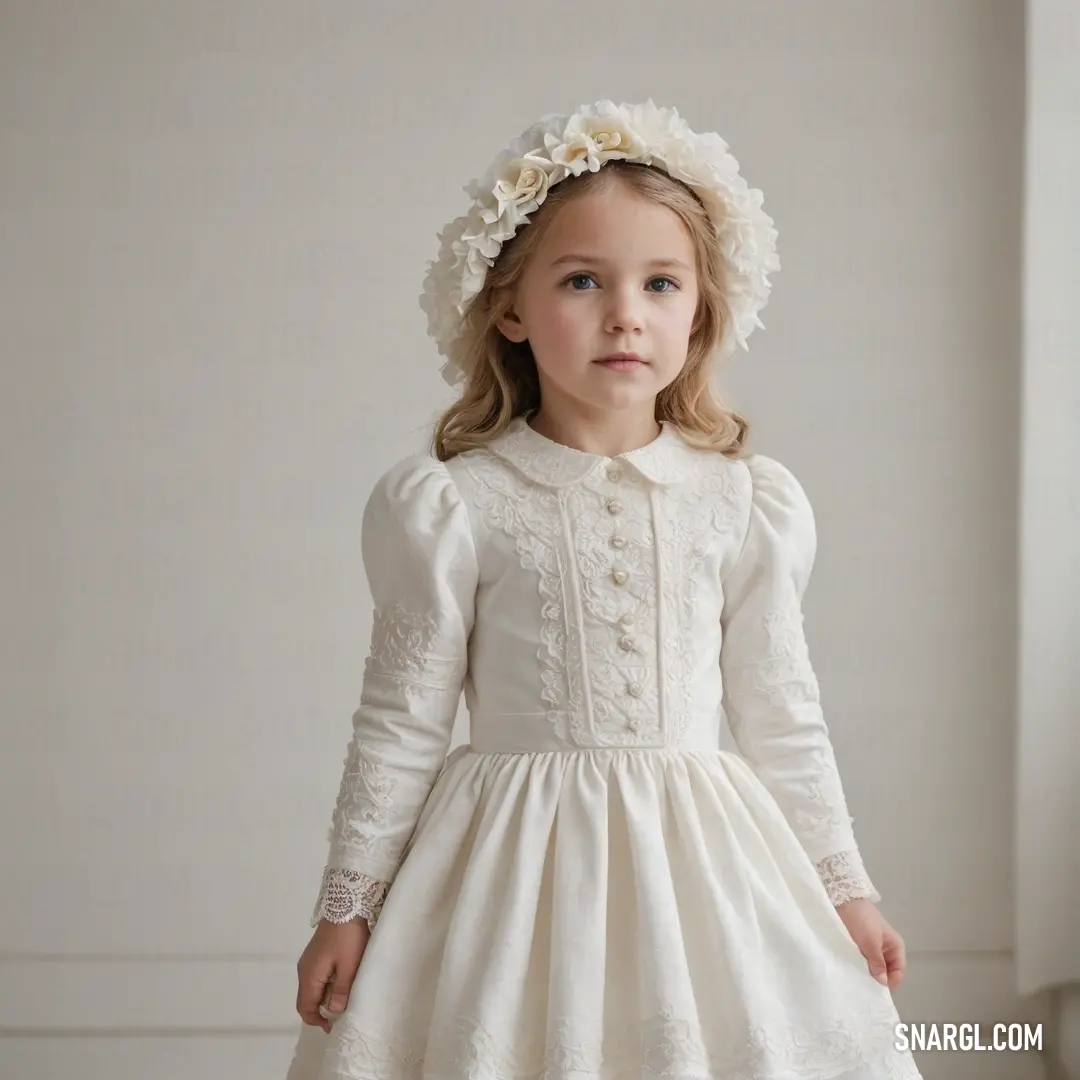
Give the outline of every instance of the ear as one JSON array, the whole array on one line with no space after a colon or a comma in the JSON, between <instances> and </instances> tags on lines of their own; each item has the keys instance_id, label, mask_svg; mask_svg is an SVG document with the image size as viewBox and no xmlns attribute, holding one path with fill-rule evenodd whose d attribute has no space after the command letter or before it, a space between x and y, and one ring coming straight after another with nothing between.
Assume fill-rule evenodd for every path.
<instances>
[{"instance_id":1,"label":"ear","mask_svg":"<svg viewBox=\"0 0 1080 1080\"><path fill-rule=\"evenodd\" d=\"M512 306L506 313L496 321L496 325L505 338L515 343L521 343L527 340L528 336L526 329Z\"/></svg>"}]
</instances>

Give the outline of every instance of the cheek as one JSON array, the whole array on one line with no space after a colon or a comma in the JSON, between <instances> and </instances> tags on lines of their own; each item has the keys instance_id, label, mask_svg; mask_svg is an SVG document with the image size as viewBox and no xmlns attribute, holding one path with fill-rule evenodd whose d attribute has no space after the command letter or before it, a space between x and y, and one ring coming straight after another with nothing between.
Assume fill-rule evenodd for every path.
<instances>
[{"instance_id":1,"label":"cheek","mask_svg":"<svg viewBox=\"0 0 1080 1080\"><path fill-rule=\"evenodd\" d=\"M536 328L540 339L563 340L581 333L590 323L586 305L554 301L545 306L536 322Z\"/></svg>"},{"instance_id":2,"label":"cheek","mask_svg":"<svg viewBox=\"0 0 1080 1080\"><path fill-rule=\"evenodd\" d=\"M679 297L679 303L672 306L667 323L671 333L682 339L688 339L691 334L697 312L697 300L695 296Z\"/></svg>"},{"instance_id":3,"label":"cheek","mask_svg":"<svg viewBox=\"0 0 1080 1080\"><path fill-rule=\"evenodd\" d=\"M590 321L585 305L550 303L541 310L534 310L530 338L535 359L544 374L558 384L569 385L580 376L582 357L590 352L590 342L595 336L595 328Z\"/></svg>"}]
</instances>

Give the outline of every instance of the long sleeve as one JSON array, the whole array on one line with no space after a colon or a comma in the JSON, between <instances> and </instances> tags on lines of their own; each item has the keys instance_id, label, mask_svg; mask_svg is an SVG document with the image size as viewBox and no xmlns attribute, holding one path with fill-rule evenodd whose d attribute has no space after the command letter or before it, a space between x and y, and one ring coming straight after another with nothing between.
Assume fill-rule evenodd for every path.
<instances>
[{"instance_id":1,"label":"long sleeve","mask_svg":"<svg viewBox=\"0 0 1080 1080\"><path fill-rule=\"evenodd\" d=\"M811 859L834 905L859 897L881 900L866 872L857 847L835 756L821 707L818 683L810 659L803 628L802 601L816 555L816 529L812 508L796 478L778 462L757 455L747 460L752 486L749 520L741 553L725 580L721 659L725 709L736 746L774 798Z\"/></svg>"},{"instance_id":2,"label":"long sleeve","mask_svg":"<svg viewBox=\"0 0 1080 1080\"><path fill-rule=\"evenodd\" d=\"M478 569L470 521L453 479L444 464L419 455L397 464L378 482L366 506L362 527L362 555L374 606L371 644L333 820L329 855L313 921L347 922L359 915L374 923L433 786L446 759L467 666L468 639L472 629Z\"/></svg>"}]
</instances>

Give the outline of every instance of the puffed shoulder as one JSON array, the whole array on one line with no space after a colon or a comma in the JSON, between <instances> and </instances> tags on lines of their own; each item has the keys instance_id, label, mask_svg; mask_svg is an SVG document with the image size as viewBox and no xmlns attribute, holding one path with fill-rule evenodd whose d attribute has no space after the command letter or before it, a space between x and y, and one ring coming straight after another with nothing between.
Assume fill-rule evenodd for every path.
<instances>
[{"instance_id":1,"label":"puffed shoulder","mask_svg":"<svg viewBox=\"0 0 1080 1080\"><path fill-rule=\"evenodd\" d=\"M401 507L412 506L419 500L424 503L436 503L454 499L457 490L446 464L425 453L416 453L393 464L376 482L369 500L369 506L394 505Z\"/></svg>"},{"instance_id":2,"label":"puffed shoulder","mask_svg":"<svg viewBox=\"0 0 1080 1080\"><path fill-rule=\"evenodd\" d=\"M773 558L787 563L797 580L804 585L812 570L817 548L816 524L812 506L801 484L789 469L774 459L760 455L744 458L751 482L751 503L744 552L756 551L760 557L771 551Z\"/></svg>"},{"instance_id":3,"label":"puffed shoulder","mask_svg":"<svg viewBox=\"0 0 1080 1080\"><path fill-rule=\"evenodd\" d=\"M468 515L457 485L445 464L426 454L415 454L396 463L383 474L374 486L365 508L363 519L363 542L365 558L373 557L380 562L383 554L405 560L411 555L421 560L429 558L436 547L472 547L472 538Z\"/></svg>"}]
</instances>

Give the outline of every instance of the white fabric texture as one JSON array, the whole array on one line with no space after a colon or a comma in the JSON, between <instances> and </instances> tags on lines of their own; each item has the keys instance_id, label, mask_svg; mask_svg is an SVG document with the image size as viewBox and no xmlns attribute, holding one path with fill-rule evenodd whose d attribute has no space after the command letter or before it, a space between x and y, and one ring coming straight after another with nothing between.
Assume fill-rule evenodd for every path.
<instances>
[{"instance_id":1,"label":"white fabric texture","mask_svg":"<svg viewBox=\"0 0 1080 1080\"><path fill-rule=\"evenodd\" d=\"M677 1080L911 1080L920 1076L911 1054L894 1049L895 1010L889 991L873 980L833 905L853 896L879 898L860 860L803 633L801 604L817 542L810 504L790 471L760 455L740 461L691 447L671 424L648 446L611 460L551 443L518 418L494 443L443 463L420 456L398 464L378 484L364 515L363 554L376 609L372 645L335 815L331 851L315 918L368 917L374 928L346 1010L329 1035L308 1027L301 1036L288 1080L620 1080L660 1075ZM470 742L447 756L461 690L470 714ZM725 716L740 753L718 749Z\"/></svg>"}]
</instances>

